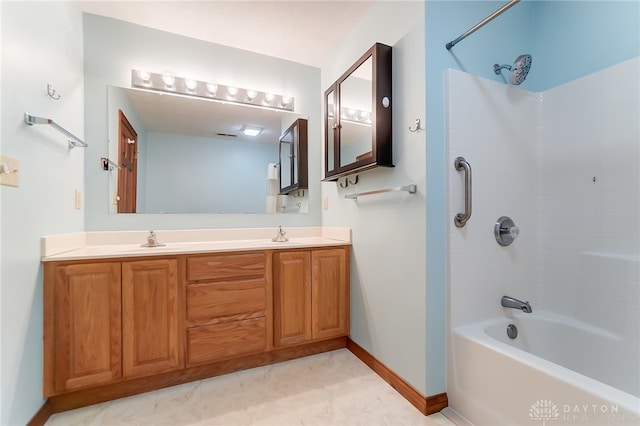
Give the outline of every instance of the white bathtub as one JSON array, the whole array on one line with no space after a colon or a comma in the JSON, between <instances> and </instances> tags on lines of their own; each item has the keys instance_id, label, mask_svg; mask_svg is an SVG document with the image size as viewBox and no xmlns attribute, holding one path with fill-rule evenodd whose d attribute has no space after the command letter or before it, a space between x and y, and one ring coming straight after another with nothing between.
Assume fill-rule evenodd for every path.
<instances>
[{"instance_id":1,"label":"white bathtub","mask_svg":"<svg viewBox=\"0 0 640 426\"><path fill-rule=\"evenodd\" d=\"M447 391L451 408L476 425L640 425L640 351L637 342L626 342L615 335L570 318L534 310L532 314L516 314L511 318L501 318L455 328L452 335L448 387ZM505 331L511 322L518 328L518 337L511 341Z\"/></svg>"}]
</instances>

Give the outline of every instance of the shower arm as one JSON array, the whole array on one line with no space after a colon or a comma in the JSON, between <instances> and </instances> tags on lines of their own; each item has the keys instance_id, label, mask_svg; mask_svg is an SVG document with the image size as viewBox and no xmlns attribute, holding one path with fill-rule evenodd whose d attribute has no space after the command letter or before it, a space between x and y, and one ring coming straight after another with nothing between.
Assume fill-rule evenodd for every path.
<instances>
[{"instance_id":1,"label":"shower arm","mask_svg":"<svg viewBox=\"0 0 640 426\"><path fill-rule=\"evenodd\" d=\"M454 40L446 44L446 49L449 50L458 43L482 27L513 6L521 0L511 0L510 2L504 5L486 18L471 28Z\"/></svg>"},{"instance_id":2,"label":"shower arm","mask_svg":"<svg viewBox=\"0 0 640 426\"><path fill-rule=\"evenodd\" d=\"M507 69L510 71L512 70L512 66L507 64L500 65L495 63L493 67L495 74L499 75L501 70L503 69Z\"/></svg>"}]
</instances>

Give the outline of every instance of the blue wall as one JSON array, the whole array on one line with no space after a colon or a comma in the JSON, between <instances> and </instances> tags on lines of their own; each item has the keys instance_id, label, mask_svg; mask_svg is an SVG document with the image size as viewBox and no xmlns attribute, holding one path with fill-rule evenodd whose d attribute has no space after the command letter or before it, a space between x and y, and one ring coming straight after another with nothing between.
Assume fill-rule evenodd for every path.
<instances>
[{"instance_id":1,"label":"blue wall","mask_svg":"<svg viewBox=\"0 0 640 426\"><path fill-rule=\"evenodd\" d=\"M149 213L201 213L224 212L264 213L266 206L267 184L267 164L277 163L279 158L279 147L277 143L254 142L240 139L234 140L152 132L147 132L146 180L149 184L145 187L138 186L146 196L146 204L141 211Z\"/></svg>"},{"instance_id":2,"label":"blue wall","mask_svg":"<svg viewBox=\"0 0 640 426\"><path fill-rule=\"evenodd\" d=\"M640 55L640 1L550 1L524 0L458 44L448 52L445 45L505 4L505 1L428 1L425 8L426 23L427 163L427 389L431 395L445 391L445 343L446 329L440 326L446 319L446 222L453 219L446 216L446 200L445 195L446 175L453 165L446 164L446 137L444 73L447 68L457 69L491 79L502 79L493 72L493 63L511 63L519 54L528 53L533 54L533 64L528 78L520 87L534 91L542 91Z\"/></svg>"}]
</instances>

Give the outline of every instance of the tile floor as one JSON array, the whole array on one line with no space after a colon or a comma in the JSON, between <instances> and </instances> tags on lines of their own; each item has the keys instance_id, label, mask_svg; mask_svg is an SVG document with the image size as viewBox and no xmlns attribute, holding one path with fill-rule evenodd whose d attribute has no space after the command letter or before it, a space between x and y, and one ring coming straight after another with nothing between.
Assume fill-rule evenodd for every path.
<instances>
[{"instance_id":1,"label":"tile floor","mask_svg":"<svg viewBox=\"0 0 640 426\"><path fill-rule=\"evenodd\" d=\"M277 426L300 425L367 425L408 425L451 426L455 425L440 413L425 417L390 386L345 348L335 351L272 365L234 373L164 389L53 415L45 425L51 426L64 425L193 425L270 425Z\"/></svg>"}]
</instances>

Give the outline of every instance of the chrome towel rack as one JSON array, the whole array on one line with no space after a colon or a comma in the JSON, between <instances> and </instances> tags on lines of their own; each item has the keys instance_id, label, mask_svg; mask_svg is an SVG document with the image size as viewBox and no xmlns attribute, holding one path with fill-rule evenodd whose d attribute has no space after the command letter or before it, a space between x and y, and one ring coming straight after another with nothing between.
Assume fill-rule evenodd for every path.
<instances>
[{"instance_id":1,"label":"chrome towel rack","mask_svg":"<svg viewBox=\"0 0 640 426\"><path fill-rule=\"evenodd\" d=\"M107 171L112 171L115 169L120 170L121 168L117 163L108 158L102 156L101 161L101 166L102 170Z\"/></svg>"},{"instance_id":2,"label":"chrome towel rack","mask_svg":"<svg viewBox=\"0 0 640 426\"><path fill-rule=\"evenodd\" d=\"M51 126L58 131L64 135L68 138L69 147L72 148L80 146L81 147L87 147L88 145L83 141L68 131L51 119L46 118L38 117L25 113L24 116L24 120L26 124L31 126L35 124L46 124Z\"/></svg>"},{"instance_id":3,"label":"chrome towel rack","mask_svg":"<svg viewBox=\"0 0 640 426\"><path fill-rule=\"evenodd\" d=\"M346 199L350 199L357 200L358 197L364 196L384 193L391 192L399 192L403 191L411 194L415 194L417 190L417 185L415 184L406 185L390 188L376 190L358 193L344 195Z\"/></svg>"}]
</instances>

